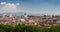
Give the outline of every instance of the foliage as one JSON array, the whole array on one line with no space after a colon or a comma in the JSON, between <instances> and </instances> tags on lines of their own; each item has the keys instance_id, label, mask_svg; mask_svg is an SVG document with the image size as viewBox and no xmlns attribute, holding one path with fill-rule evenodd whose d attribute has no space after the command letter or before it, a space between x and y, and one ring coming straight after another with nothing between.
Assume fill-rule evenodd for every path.
<instances>
[{"instance_id":1,"label":"foliage","mask_svg":"<svg viewBox=\"0 0 60 32\"><path fill-rule=\"evenodd\" d=\"M49 28L43 28L36 26L30 26L22 24L16 25L17 26L5 25L1 24L0 27L0 32L60 32L60 25L52 26Z\"/></svg>"},{"instance_id":2,"label":"foliage","mask_svg":"<svg viewBox=\"0 0 60 32\"><path fill-rule=\"evenodd\" d=\"M0 29L0 32L6 32L2 29Z\"/></svg>"},{"instance_id":3,"label":"foliage","mask_svg":"<svg viewBox=\"0 0 60 32\"><path fill-rule=\"evenodd\" d=\"M60 25L55 25L57 26L51 26L50 31L51 32L60 32Z\"/></svg>"}]
</instances>

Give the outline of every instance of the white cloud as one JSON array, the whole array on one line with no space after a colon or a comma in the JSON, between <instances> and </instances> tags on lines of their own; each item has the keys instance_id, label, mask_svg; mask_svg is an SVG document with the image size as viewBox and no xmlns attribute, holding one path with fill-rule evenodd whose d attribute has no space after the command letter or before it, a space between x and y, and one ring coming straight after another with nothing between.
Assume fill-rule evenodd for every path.
<instances>
[{"instance_id":1,"label":"white cloud","mask_svg":"<svg viewBox=\"0 0 60 32\"><path fill-rule=\"evenodd\" d=\"M4 2L3 4L1 1L1 5L4 4L6 4L1 8L0 12L5 13L15 12L19 11L17 9L17 5L13 3L8 3Z\"/></svg>"},{"instance_id":2,"label":"white cloud","mask_svg":"<svg viewBox=\"0 0 60 32\"><path fill-rule=\"evenodd\" d=\"M0 3L1 5L6 4L6 2L2 2Z\"/></svg>"}]
</instances>

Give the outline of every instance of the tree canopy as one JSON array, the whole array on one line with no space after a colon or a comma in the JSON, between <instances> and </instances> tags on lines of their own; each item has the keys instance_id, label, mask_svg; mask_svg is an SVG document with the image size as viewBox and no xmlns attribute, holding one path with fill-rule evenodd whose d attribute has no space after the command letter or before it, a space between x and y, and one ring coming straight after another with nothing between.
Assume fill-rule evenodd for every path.
<instances>
[{"instance_id":1,"label":"tree canopy","mask_svg":"<svg viewBox=\"0 0 60 32\"><path fill-rule=\"evenodd\" d=\"M0 32L60 32L60 25L52 26L49 28L43 28L36 26L32 26L21 24L15 26L7 25L0 24Z\"/></svg>"}]
</instances>

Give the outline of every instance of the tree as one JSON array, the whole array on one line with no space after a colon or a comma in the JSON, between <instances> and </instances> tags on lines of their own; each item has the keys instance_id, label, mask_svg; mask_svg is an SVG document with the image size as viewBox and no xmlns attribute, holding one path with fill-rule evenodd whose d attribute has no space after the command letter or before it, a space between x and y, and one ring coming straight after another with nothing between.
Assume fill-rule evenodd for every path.
<instances>
[{"instance_id":1,"label":"tree","mask_svg":"<svg viewBox=\"0 0 60 32\"><path fill-rule=\"evenodd\" d=\"M0 32L6 32L2 29L0 29Z\"/></svg>"},{"instance_id":2,"label":"tree","mask_svg":"<svg viewBox=\"0 0 60 32\"><path fill-rule=\"evenodd\" d=\"M16 31L21 32L39 32L41 30L36 26L30 26L22 24L21 26L20 24L15 27L16 29Z\"/></svg>"},{"instance_id":3,"label":"tree","mask_svg":"<svg viewBox=\"0 0 60 32\"><path fill-rule=\"evenodd\" d=\"M51 26L51 27L49 32L60 32L60 25L55 25L57 26Z\"/></svg>"},{"instance_id":4,"label":"tree","mask_svg":"<svg viewBox=\"0 0 60 32\"><path fill-rule=\"evenodd\" d=\"M42 28L42 30L41 28L42 32L49 32L49 28Z\"/></svg>"},{"instance_id":5,"label":"tree","mask_svg":"<svg viewBox=\"0 0 60 32\"><path fill-rule=\"evenodd\" d=\"M13 27L9 25L3 25L5 26L1 28L3 29L7 32L11 32Z\"/></svg>"}]
</instances>

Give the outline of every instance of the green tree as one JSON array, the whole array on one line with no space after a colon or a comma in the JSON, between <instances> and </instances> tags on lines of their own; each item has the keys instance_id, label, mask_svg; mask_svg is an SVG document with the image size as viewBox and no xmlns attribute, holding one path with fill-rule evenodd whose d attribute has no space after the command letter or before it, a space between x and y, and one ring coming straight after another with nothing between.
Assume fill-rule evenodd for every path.
<instances>
[{"instance_id":1,"label":"green tree","mask_svg":"<svg viewBox=\"0 0 60 32\"><path fill-rule=\"evenodd\" d=\"M41 28L42 32L49 32L49 28L42 28L42 30Z\"/></svg>"},{"instance_id":2,"label":"green tree","mask_svg":"<svg viewBox=\"0 0 60 32\"><path fill-rule=\"evenodd\" d=\"M51 26L51 27L49 31L50 32L60 32L60 25L55 25L57 26Z\"/></svg>"},{"instance_id":3,"label":"green tree","mask_svg":"<svg viewBox=\"0 0 60 32\"><path fill-rule=\"evenodd\" d=\"M4 25L3 29L7 32L11 32L13 28L12 26L8 25Z\"/></svg>"},{"instance_id":4,"label":"green tree","mask_svg":"<svg viewBox=\"0 0 60 32\"><path fill-rule=\"evenodd\" d=\"M0 29L0 32L6 32L2 29Z\"/></svg>"},{"instance_id":5,"label":"green tree","mask_svg":"<svg viewBox=\"0 0 60 32\"><path fill-rule=\"evenodd\" d=\"M30 26L22 24L23 25L18 25L15 27L18 32L40 32L40 29L36 26Z\"/></svg>"}]
</instances>

